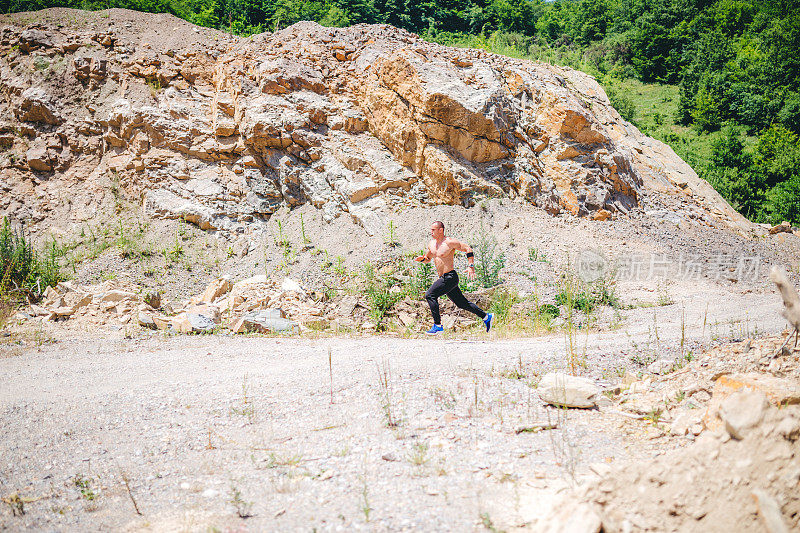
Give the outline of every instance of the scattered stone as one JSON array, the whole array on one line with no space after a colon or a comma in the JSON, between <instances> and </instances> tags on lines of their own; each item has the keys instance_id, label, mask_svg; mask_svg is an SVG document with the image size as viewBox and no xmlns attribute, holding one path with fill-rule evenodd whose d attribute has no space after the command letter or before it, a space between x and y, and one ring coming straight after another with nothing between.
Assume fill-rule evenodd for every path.
<instances>
[{"instance_id":1,"label":"scattered stone","mask_svg":"<svg viewBox=\"0 0 800 533\"><path fill-rule=\"evenodd\" d=\"M541 399L547 403L558 406L582 408L590 408L595 406L595 401L600 389L591 379L573 376L561 373L548 373L541 380L538 386L538 392Z\"/></svg>"},{"instance_id":2,"label":"scattered stone","mask_svg":"<svg viewBox=\"0 0 800 533\"><path fill-rule=\"evenodd\" d=\"M671 372L674 367L674 361L670 360L662 359L658 359L649 365L648 364L647 370L649 373L662 375Z\"/></svg>"},{"instance_id":3,"label":"scattered stone","mask_svg":"<svg viewBox=\"0 0 800 533\"><path fill-rule=\"evenodd\" d=\"M290 278L286 277L283 281L281 285L281 290L289 292L296 292L304 295L305 293L300 284Z\"/></svg>"},{"instance_id":4,"label":"scattered stone","mask_svg":"<svg viewBox=\"0 0 800 533\"><path fill-rule=\"evenodd\" d=\"M768 533L788 533L788 529L786 526L781 513L779 504L767 492L762 489L754 489L752 495L758 506L758 512Z\"/></svg>"},{"instance_id":5,"label":"scattered stone","mask_svg":"<svg viewBox=\"0 0 800 533\"><path fill-rule=\"evenodd\" d=\"M719 415L731 437L741 440L745 438L750 432L758 426L763 419L769 404L765 395L759 391L741 390L729 396L721 403Z\"/></svg>"},{"instance_id":6,"label":"scattered stone","mask_svg":"<svg viewBox=\"0 0 800 533\"><path fill-rule=\"evenodd\" d=\"M217 497L220 494L218 490L209 488L209 489L204 490L202 493L202 497L209 499Z\"/></svg>"},{"instance_id":7,"label":"scattered stone","mask_svg":"<svg viewBox=\"0 0 800 533\"><path fill-rule=\"evenodd\" d=\"M243 323L246 331L262 333L285 332L295 333L299 331L299 327L296 322L281 317L282 312L278 309L268 309L249 313L243 317Z\"/></svg>"},{"instance_id":8,"label":"scattered stone","mask_svg":"<svg viewBox=\"0 0 800 533\"><path fill-rule=\"evenodd\" d=\"M723 375L715 381L711 399L708 404L703 420L705 427L714 430L724 425L719 416L720 406L725 399L736 392L742 390L754 391L763 393L768 401L774 405L787 405L800 403L800 383L794 380L756 373L748 373Z\"/></svg>"},{"instance_id":9,"label":"scattered stone","mask_svg":"<svg viewBox=\"0 0 800 533\"><path fill-rule=\"evenodd\" d=\"M216 280L210 283L200 297L195 303L205 303L209 304L212 303L222 296L230 292L233 288L233 284L229 278L224 277ZM194 298L190 301L196 300Z\"/></svg>"},{"instance_id":10,"label":"scattered stone","mask_svg":"<svg viewBox=\"0 0 800 533\"><path fill-rule=\"evenodd\" d=\"M155 321L153 317L150 313L140 311L137 316L137 323L142 327L155 330L158 329Z\"/></svg>"},{"instance_id":11,"label":"scattered stone","mask_svg":"<svg viewBox=\"0 0 800 533\"><path fill-rule=\"evenodd\" d=\"M793 231L791 224L784 220L781 224L776 225L769 229L769 233L772 235L780 233L792 233Z\"/></svg>"},{"instance_id":12,"label":"scattered stone","mask_svg":"<svg viewBox=\"0 0 800 533\"><path fill-rule=\"evenodd\" d=\"M120 302L126 300L135 300L139 297L134 293L118 290L111 290L100 296L99 301L104 302Z\"/></svg>"}]
</instances>

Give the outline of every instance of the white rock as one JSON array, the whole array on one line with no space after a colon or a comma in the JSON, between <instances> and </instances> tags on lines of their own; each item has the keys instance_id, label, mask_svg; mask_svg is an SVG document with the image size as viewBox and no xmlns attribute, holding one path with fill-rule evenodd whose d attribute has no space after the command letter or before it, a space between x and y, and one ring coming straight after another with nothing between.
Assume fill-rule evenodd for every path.
<instances>
[{"instance_id":1,"label":"white rock","mask_svg":"<svg viewBox=\"0 0 800 533\"><path fill-rule=\"evenodd\" d=\"M586 408L594 407L596 397L600 393L600 389L591 379L573 376L561 373L547 373L540 382L538 388L540 398L547 403L559 406Z\"/></svg>"},{"instance_id":2,"label":"white rock","mask_svg":"<svg viewBox=\"0 0 800 533\"><path fill-rule=\"evenodd\" d=\"M671 371L674 366L674 361L662 359L659 359L647 366L647 371L653 374L667 374Z\"/></svg>"},{"instance_id":3,"label":"white rock","mask_svg":"<svg viewBox=\"0 0 800 533\"><path fill-rule=\"evenodd\" d=\"M555 506L553 510L540 521L536 523L535 530L540 532L553 533L562 533L566 532L575 533L596 533L600 531L602 526L602 521L590 504L570 502L565 499L564 504Z\"/></svg>"},{"instance_id":4,"label":"white rock","mask_svg":"<svg viewBox=\"0 0 800 533\"><path fill-rule=\"evenodd\" d=\"M219 491L211 488L207 489L202 492L202 496L205 498L213 498L219 495Z\"/></svg>"},{"instance_id":5,"label":"white rock","mask_svg":"<svg viewBox=\"0 0 800 533\"><path fill-rule=\"evenodd\" d=\"M746 437L752 429L756 428L763 419L769 404L765 395L759 391L749 391L741 390L724 399L720 407L719 416L725 424L725 428L732 437L740 440Z\"/></svg>"},{"instance_id":6,"label":"white rock","mask_svg":"<svg viewBox=\"0 0 800 533\"><path fill-rule=\"evenodd\" d=\"M299 283L291 279L292 278L285 277L280 288L284 291L289 292L296 292L301 294L305 294L305 292L302 288Z\"/></svg>"}]
</instances>

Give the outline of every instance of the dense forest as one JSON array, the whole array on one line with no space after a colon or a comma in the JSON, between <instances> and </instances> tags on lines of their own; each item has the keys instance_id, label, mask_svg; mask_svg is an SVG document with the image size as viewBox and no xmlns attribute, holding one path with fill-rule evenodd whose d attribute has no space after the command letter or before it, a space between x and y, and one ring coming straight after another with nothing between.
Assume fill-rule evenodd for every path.
<instances>
[{"instance_id":1,"label":"dense forest","mask_svg":"<svg viewBox=\"0 0 800 533\"><path fill-rule=\"evenodd\" d=\"M328 26L344 26L357 23L388 23L417 33L427 39L451 45L481 47L504 54L545 60L581 69L599 78L619 112L645 132L668 143L741 212L755 221L774 223L787 220L800 224L800 0L496 0L0 0L0 9L7 13L59 6L92 9L119 7L154 12L169 12L194 23L243 35L280 29L300 20L313 20Z\"/></svg>"}]
</instances>

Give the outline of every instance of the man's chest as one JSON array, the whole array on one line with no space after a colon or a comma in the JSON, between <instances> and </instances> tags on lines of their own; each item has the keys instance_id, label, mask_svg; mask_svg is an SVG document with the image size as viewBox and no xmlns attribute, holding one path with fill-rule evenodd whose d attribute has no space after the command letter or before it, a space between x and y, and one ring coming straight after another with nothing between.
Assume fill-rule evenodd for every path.
<instances>
[{"instance_id":1,"label":"man's chest","mask_svg":"<svg viewBox=\"0 0 800 533\"><path fill-rule=\"evenodd\" d=\"M445 242L438 245L435 243L431 243L431 251L436 257L443 258L447 257L452 255L454 250Z\"/></svg>"}]
</instances>

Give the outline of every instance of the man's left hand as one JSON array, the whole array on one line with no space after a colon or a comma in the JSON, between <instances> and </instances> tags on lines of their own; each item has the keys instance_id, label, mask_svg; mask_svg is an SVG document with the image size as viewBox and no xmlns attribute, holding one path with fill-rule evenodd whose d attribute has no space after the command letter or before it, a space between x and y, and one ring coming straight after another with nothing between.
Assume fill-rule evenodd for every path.
<instances>
[{"instance_id":1,"label":"man's left hand","mask_svg":"<svg viewBox=\"0 0 800 533\"><path fill-rule=\"evenodd\" d=\"M475 280L476 278L475 268L474 265L468 265L467 269L466 267L466 272L470 280Z\"/></svg>"}]
</instances>

